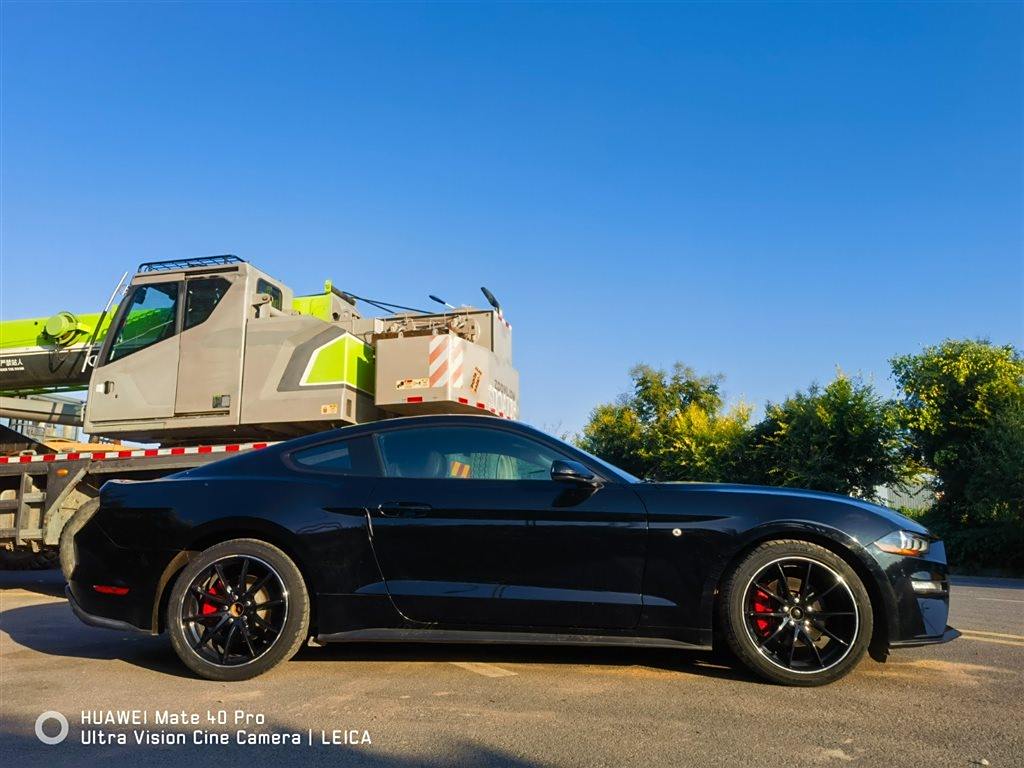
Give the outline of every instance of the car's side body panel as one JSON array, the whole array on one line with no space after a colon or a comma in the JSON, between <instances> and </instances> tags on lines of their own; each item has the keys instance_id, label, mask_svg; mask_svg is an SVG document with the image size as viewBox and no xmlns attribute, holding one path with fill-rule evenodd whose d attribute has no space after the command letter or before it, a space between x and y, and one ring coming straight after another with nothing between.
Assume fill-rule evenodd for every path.
<instances>
[{"instance_id":1,"label":"car's side body panel","mask_svg":"<svg viewBox=\"0 0 1024 768\"><path fill-rule=\"evenodd\" d=\"M585 627L624 629L635 627L640 617L646 541L646 518L643 505L628 485L612 484L596 488L565 485L551 481L429 480L399 478L381 482L371 509L373 544L391 596L404 618L423 624L510 626L548 628Z\"/></svg>"}]
</instances>

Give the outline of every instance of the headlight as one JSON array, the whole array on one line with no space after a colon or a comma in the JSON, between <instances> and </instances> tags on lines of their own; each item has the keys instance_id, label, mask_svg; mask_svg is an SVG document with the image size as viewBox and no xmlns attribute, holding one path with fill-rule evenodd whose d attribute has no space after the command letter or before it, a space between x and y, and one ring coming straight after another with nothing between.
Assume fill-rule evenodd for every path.
<instances>
[{"instance_id":1,"label":"headlight","mask_svg":"<svg viewBox=\"0 0 1024 768\"><path fill-rule=\"evenodd\" d=\"M886 535L875 542L876 547L888 553L904 556L922 556L928 552L930 544L929 539L921 535L905 531L899 530Z\"/></svg>"}]
</instances>

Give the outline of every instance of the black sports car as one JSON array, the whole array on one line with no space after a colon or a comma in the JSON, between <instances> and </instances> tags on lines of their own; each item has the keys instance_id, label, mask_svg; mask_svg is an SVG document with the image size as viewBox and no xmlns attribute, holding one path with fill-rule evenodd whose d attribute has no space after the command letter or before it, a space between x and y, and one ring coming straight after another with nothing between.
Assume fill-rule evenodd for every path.
<instances>
[{"instance_id":1,"label":"black sports car","mask_svg":"<svg viewBox=\"0 0 1024 768\"><path fill-rule=\"evenodd\" d=\"M949 588L943 544L918 524L888 509L849 497L798 490L717 484L645 482L533 428L487 416L427 416L392 420L316 434L150 482L112 481L103 486L98 507L80 512L64 532L64 565L71 605L82 621L105 627L167 633L185 665L210 680L250 679L291 657L311 634L319 641L430 641L606 644L710 649L723 643L754 672L772 681L796 685L824 684L846 674L866 651L883 660L891 648L945 642L960 634L947 626Z\"/></svg>"}]
</instances>

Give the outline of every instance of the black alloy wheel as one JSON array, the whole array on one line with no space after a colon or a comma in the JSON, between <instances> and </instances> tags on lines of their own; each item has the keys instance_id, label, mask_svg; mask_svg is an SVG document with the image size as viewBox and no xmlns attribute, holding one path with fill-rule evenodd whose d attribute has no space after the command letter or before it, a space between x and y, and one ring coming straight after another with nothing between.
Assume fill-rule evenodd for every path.
<instances>
[{"instance_id":1,"label":"black alloy wheel","mask_svg":"<svg viewBox=\"0 0 1024 768\"><path fill-rule=\"evenodd\" d=\"M228 666L248 664L266 653L280 637L287 608L288 594L280 575L264 561L247 555L228 555L215 562L194 578L186 593L181 620L193 651L212 663Z\"/></svg>"},{"instance_id":2,"label":"black alloy wheel","mask_svg":"<svg viewBox=\"0 0 1024 768\"><path fill-rule=\"evenodd\" d=\"M857 632L859 611L852 593L842 576L824 564L808 558L789 557L777 560L765 566L750 580L746 592L746 627L751 639L766 658L784 669L799 672L815 672L825 670L840 662L852 648Z\"/></svg>"},{"instance_id":3,"label":"black alloy wheel","mask_svg":"<svg viewBox=\"0 0 1024 768\"><path fill-rule=\"evenodd\" d=\"M292 655L306 638L309 622L309 599L302 577L294 563L280 550L264 542L251 539L237 539L211 547L190 563L179 576L168 604L167 625L174 649L185 664L202 676L217 680L239 680L257 676Z\"/></svg>"},{"instance_id":4,"label":"black alloy wheel","mask_svg":"<svg viewBox=\"0 0 1024 768\"><path fill-rule=\"evenodd\" d=\"M722 623L726 639L736 656L755 672L772 681L795 685L819 685L842 677L859 661L870 639L873 623L869 597L860 579L850 566L833 552L808 542L798 541L771 541L761 545L749 554L728 579L724 592Z\"/></svg>"}]
</instances>

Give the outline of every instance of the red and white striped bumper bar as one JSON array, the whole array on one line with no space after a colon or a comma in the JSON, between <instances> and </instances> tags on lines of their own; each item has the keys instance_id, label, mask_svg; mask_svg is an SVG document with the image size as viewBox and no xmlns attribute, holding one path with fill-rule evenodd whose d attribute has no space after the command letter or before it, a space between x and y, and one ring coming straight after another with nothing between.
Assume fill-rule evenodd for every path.
<instances>
[{"instance_id":1,"label":"red and white striped bumper bar","mask_svg":"<svg viewBox=\"0 0 1024 768\"><path fill-rule=\"evenodd\" d=\"M23 464L28 463L85 460L95 461L204 454L235 453L261 449L276 444L272 442L257 442L253 443L218 445L211 445L150 449L133 449L40 454L0 457L0 464Z\"/></svg>"}]
</instances>

